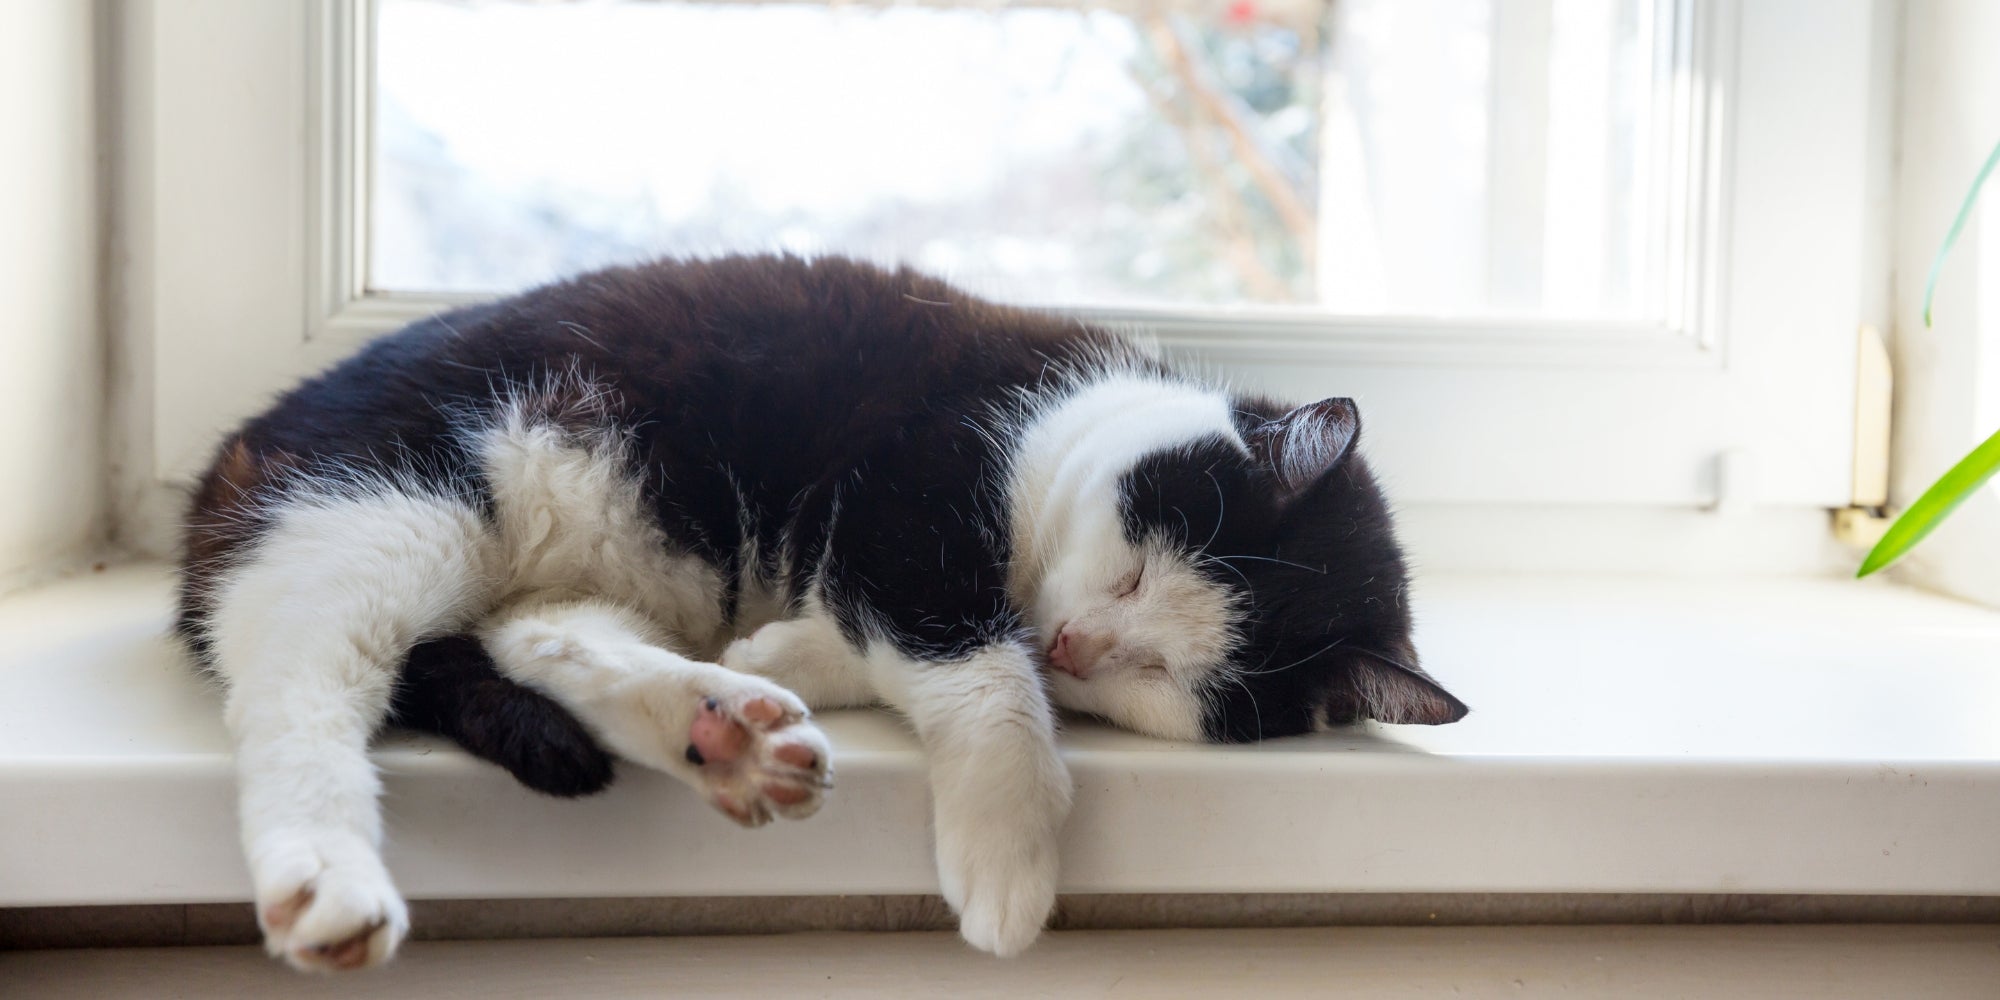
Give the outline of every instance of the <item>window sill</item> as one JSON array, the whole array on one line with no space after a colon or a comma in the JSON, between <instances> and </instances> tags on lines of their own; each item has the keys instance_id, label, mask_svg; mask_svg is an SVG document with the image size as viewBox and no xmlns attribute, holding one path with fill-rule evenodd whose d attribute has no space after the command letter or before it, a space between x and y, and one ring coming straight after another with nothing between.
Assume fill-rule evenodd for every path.
<instances>
[{"instance_id":1,"label":"window sill","mask_svg":"<svg viewBox=\"0 0 2000 1000\"><path fill-rule=\"evenodd\" d=\"M1436 729L1381 727L1231 749L1165 744L1076 721L1064 741L1080 791L1064 842L1063 892L1551 892L2000 894L1990 835L2000 825L1999 614L1906 590L1831 580L1673 581L1595 577L1437 576L1421 582L1419 644L1431 669L1476 709L1464 723ZM0 600L0 685L0 858L0 906L237 901L249 896L235 830L232 777L216 696L163 637L170 577L155 564L77 577ZM668 778L628 767L610 792L575 804L539 798L441 742L402 734L383 740L390 866L413 899L934 893L923 764L911 738L884 714L850 711L824 717L836 744L839 789L824 812L808 821L743 833Z\"/></svg>"}]
</instances>

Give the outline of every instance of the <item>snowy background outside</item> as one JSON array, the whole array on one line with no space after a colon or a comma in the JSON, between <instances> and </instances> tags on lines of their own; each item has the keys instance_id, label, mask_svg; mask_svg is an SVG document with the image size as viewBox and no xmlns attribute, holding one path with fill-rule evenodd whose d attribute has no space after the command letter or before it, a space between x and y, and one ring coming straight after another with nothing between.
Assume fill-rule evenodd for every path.
<instances>
[{"instance_id":1,"label":"snowy background outside","mask_svg":"<svg viewBox=\"0 0 2000 1000\"><path fill-rule=\"evenodd\" d=\"M1301 306L1348 314L1523 315L1640 319L1657 309L1663 227L1652 182L1661 76L1651 0L1183 0L1150 4L797 4L760 2L379 0L368 266L371 289L395 292L506 292L591 267L669 254L785 249L910 262L985 292L1043 304ZM1518 121L1521 79L1532 106L1526 158L1494 131ZM1534 19L1524 51L1498 50L1523 36L1500 23L1525 12Z\"/></svg>"}]
</instances>

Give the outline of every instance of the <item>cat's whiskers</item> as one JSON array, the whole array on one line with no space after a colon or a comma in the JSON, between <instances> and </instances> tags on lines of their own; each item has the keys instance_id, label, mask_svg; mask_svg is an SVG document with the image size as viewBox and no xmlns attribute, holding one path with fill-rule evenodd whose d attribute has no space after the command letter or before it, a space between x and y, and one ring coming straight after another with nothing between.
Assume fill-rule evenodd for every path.
<instances>
[{"instance_id":1,"label":"cat's whiskers","mask_svg":"<svg viewBox=\"0 0 2000 1000\"><path fill-rule=\"evenodd\" d=\"M1218 536L1226 517L1226 499L1223 490L1210 467L1203 470L1205 475L1209 478L1216 491L1218 499L1218 514L1216 523L1209 537L1200 548L1204 554Z\"/></svg>"},{"instance_id":2,"label":"cat's whiskers","mask_svg":"<svg viewBox=\"0 0 2000 1000\"><path fill-rule=\"evenodd\" d=\"M1326 567L1314 567L1278 558L1256 556L1252 555L1233 555L1212 557L1224 561L1230 561L1243 559L1273 563L1292 567L1325 576L1329 571Z\"/></svg>"},{"instance_id":3,"label":"cat's whiskers","mask_svg":"<svg viewBox=\"0 0 2000 1000\"><path fill-rule=\"evenodd\" d=\"M1202 553L1198 553L1197 566L1212 564L1221 565L1242 579L1246 587L1250 586L1250 582L1245 574L1241 570L1222 559Z\"/></svg>"},{"instance_id":4,"label":"cat's whiskers","mask_svg":"<svg viewBox=\"0 0 2000 1000\"><path fill-rule=\"evenodd\" d=\"M1237 685L1245 694L1253 709L1253 717L1255 721L1255 739L1261 739L1264 732L1261 720L1261 709L1254 694L1236 673L1224 674L1226 679Z\"/></svg>"},{"instance_id":5,"label":"cat's whiskers","mask_svg":"<svg viewBox=\"0 0 2000 1000\"><path fill-rule=\"evenodd\" d=\"M1312 660L1345 643L1347 637L1342 637L1315 652L1282 667L1267 671L1260 669L1256 671L1244 672L1239 676L1266 676L1278 674L1294 668Z\"/></svg>"}]
</instances>

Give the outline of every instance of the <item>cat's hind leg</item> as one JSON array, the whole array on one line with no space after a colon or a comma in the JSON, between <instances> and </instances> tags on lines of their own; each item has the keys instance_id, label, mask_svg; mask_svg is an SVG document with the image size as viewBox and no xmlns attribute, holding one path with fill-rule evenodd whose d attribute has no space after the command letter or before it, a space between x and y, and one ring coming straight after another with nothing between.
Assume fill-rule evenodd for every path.
<instances>
[{"instance_id":1,"label":"cat's hind leg","mask_svg":"<svg viewBox=\"0 0 2000 1000\"><path fill-rule=\"evenodd\" d=\"M831 783L830 748L823 734L808 720L807 706L788 690L768 681L670 652L643 616L614 603L591 599L523 602L500 612L484 627L482 641L504 675L549 695L583 721L606 746L623 758L669 773L701 792L712 805L745 826L760 826L775 817L798 819L815 813Z\"/></svg>"},{"instance_id":2,"label":"cat's hind leg","mask_svg":"<svg viewBox=\"0 0 2000 1000\"><path fill-rule=\"evenodd\" d=\"M481 514L461 501L384 487L355 488L335 497L288 501L272 511L260 539L235 567L219 575L205 630L212 667L227 682L225 721L235 743L241 830L267 950L303 970L326 971L376 965L390 957L407 931L407 909L381 859L380 783L366 748L387 713L397 666L414 643L428 634L455 630L484 610L494 588Z\"/></svg>"}]
</instances>

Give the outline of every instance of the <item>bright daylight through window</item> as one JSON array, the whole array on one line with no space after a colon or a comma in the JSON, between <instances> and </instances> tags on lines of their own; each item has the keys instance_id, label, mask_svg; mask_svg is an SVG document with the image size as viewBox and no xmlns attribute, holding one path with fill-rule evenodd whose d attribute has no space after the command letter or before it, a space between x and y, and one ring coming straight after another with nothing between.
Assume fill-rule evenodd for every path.
<instances>
[{"instance_id":1,"label":"bright daylight through window","mask_svg":"<svg viewBox=\"0 0 2000 1000\"><path fill-rule=\"evenodd\" d=\"M367 287L389 293L500 292L584 269L659 254L754 249L837 251L916 264L990 293L1056 305L1282 307L1340 314L1654 321L1663 316L1670 231L1667 102L1673 68L1670 0L1280 0L852 4L379 0L374 29Z\"/></svg>"}]
</instances>

